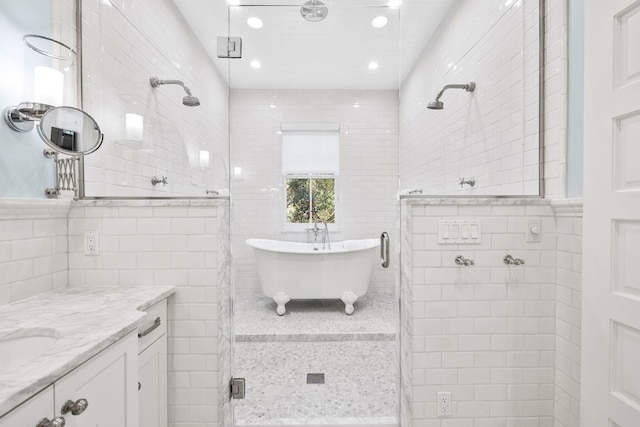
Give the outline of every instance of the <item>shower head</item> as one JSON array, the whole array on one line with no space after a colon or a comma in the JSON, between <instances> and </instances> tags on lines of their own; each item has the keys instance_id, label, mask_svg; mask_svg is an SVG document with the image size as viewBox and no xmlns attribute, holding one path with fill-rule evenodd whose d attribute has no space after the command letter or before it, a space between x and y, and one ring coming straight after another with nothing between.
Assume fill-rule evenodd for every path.
<instances>
[{"instance_id":1,"label":"shower head","mask_svg":"<svg viewBox=\"0 0 640 427\"><path fill-rule=\"evenodd\" d=\"M201 105L200 104L200 102L198 98L194 96L190 95L186 95L188 96L183 97L183 105L193 107Z\"/></svg>"},{"instance_id":2,"label":"shower head","mask_svg":"<svg viewBox=\"0 0 640 427\"><path fill-rule=\"evenodd\" d=\"M193 96L190 90L182 81L176 80L161 80L156 77L150 77L150 83L153 88L156 88L162 85L169 84L176 84L182 86L188 96L183 97L183 105L192 107L200 105L200 101L197 97Z\"/></svg>"},{"instance_id":3,"label":"shower head","mask_svg":"<svg viewBox=\"0 0 640 427\"><path fill-rule=\"evenodd\" d=\"M463 89L469 92L473 92L476 86L475 82L472 81L466 84L452 84L444 86L442 90L438 94L435 101L429 102L427 108L435 110L442 110L444 107L444 103L440 99L446 89Z\"/></svg>"},{"instance_id":4,"label":"shower head","mask_svg":"<svg viewBox=\"0 0 640 427\"><path fill-rule=\"evenodd\" d=\"M429 102L427 108L430 109L436 110L440 110L444 108L444 103L441 101L431 101L433 102Z\"/></svg>"},{"instance_id":5,"label":"shower head","mask_svg":"<svg viewBox=\"0 0 640 427\"><path fill-rule=\"evenodd\" d=\"M314 22L318 22L324 20L328 14L328 9L325 4L318 0L309 0L300 8L300 12L303 18L309 21Z\"/></svg>"}]
</instances>

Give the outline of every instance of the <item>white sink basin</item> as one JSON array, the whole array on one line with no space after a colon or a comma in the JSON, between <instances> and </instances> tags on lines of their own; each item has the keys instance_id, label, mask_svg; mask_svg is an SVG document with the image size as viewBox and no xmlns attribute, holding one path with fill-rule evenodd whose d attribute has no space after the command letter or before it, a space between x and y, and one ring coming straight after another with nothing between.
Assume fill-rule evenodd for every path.
<instances>
[{"instance_id":1,"label":"white sink basin","mask_svg":"<svg viewBox=\"0 0 640 427\"><path fill-rule=\"evenodd\" d=\"M59 334L55 330L51 329L37 328L39 329L22 329L10 331L0 331L0 375L7 373L16 368L25 364L49 350L50 346L54 344L59 338Z\"/></svg>"}]
</instances>

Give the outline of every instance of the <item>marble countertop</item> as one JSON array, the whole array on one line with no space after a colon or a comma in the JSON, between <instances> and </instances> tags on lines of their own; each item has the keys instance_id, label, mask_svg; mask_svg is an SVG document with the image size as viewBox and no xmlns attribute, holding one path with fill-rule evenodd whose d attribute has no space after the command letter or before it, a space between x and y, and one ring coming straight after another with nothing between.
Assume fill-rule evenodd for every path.
<instances>
[{"instance_id":1,"label":"marble countertop","mask_svg":"<svg viewBox=\"0 0 640 427\"><path fill-rule=\"evenodd\" d=\"M0 306L0 341L4 338L40 335L57 337L59 339L42 354L15 369L0 375L0 417L12 409L107 347L137 328L139 322L145 318L144 310L173 294L176 287L166 286L144 287L67 288L43 294L11 304Z\"/></svg>"}]
</instances>

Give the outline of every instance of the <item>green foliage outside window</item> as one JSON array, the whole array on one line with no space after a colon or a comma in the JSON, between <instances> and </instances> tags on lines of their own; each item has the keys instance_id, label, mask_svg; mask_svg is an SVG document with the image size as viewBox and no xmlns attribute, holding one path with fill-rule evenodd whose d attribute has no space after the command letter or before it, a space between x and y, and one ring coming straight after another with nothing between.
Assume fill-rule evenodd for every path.
<instances>
[{"instance_id":1,"label":"green foliage outside window","mask_svg":"<svg viewBox=\"0 0 640 427\"><path fill-rule=\"evenodd\" d=\"M319 220L329 223L335 223L335 182L334 178L289 178L286 180L287 198L287 223L313 223L313 217L310 211L317 211L316 215Z\"/></svg>"}]
</instances>

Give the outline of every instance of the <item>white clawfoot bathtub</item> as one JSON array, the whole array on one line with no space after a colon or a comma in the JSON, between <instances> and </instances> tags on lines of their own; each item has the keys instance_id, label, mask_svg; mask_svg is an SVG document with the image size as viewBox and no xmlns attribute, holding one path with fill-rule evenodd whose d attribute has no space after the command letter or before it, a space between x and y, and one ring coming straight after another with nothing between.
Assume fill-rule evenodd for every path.
<instances>
[{"instance_id":1,"label":"white clawfoot bathtub","mask_svg":"<svg viewBox=\"0 0 640 427\"><path fill-rule=\"evenodd\" d=\"M366 294L376 258L376 249L380 243L378 239L349 240L341 242L331 242L331 249L321 249L321 245L310 243L302 243L253 238L245 240L247 244L254 248L258 274L263 293L274 300L278 306L276 310L279 315L284 315L286 311L285 304L292 299L341 299L345 305L345 312L351 315L354 311L354 304L358 298Z\"/></svg>"}]
</instances>

